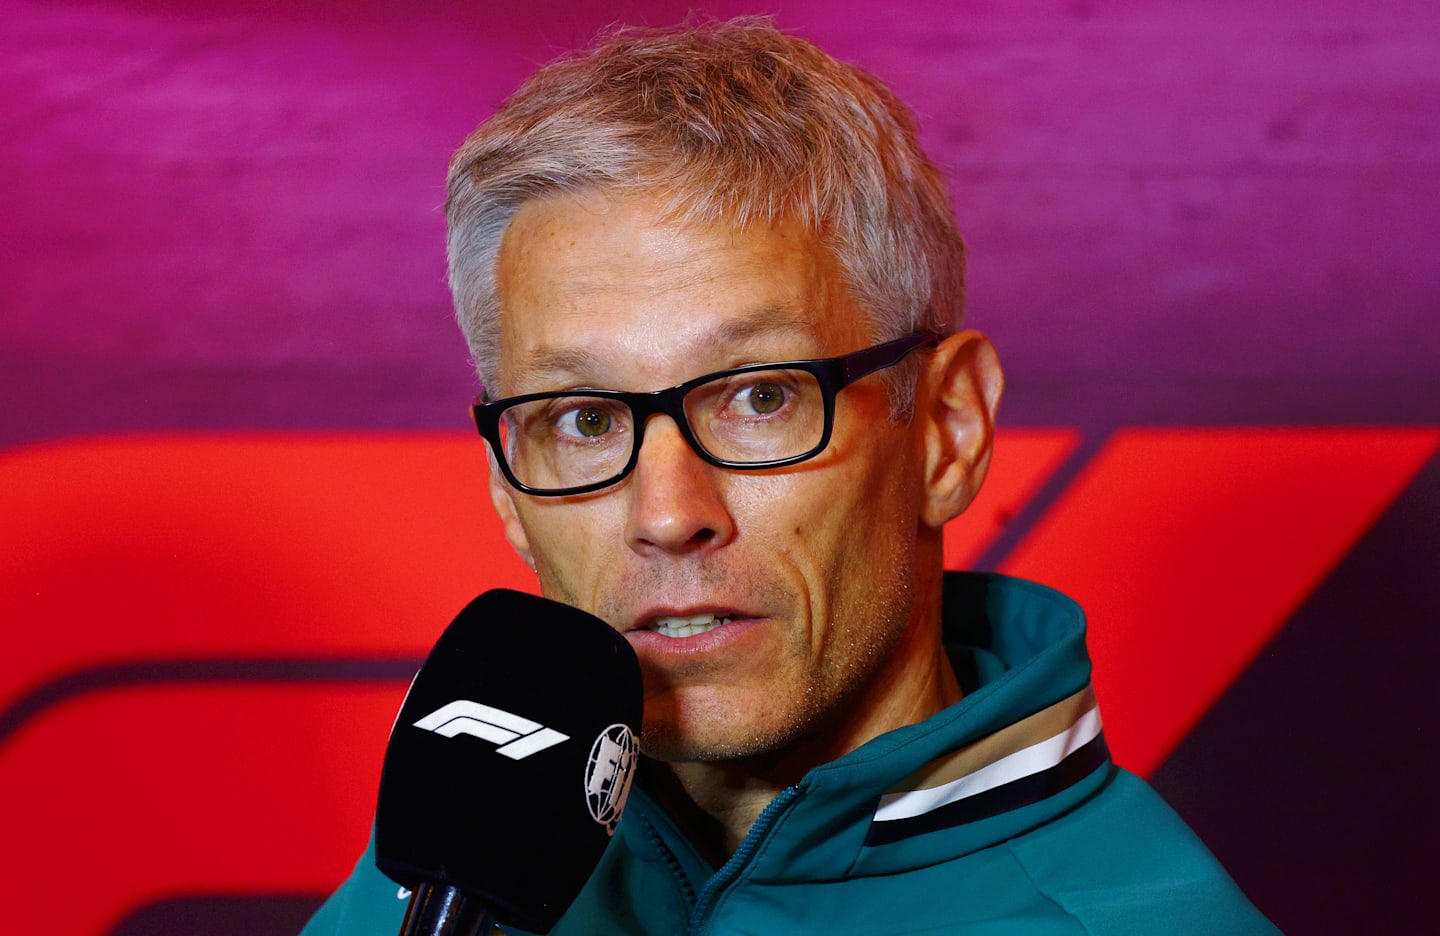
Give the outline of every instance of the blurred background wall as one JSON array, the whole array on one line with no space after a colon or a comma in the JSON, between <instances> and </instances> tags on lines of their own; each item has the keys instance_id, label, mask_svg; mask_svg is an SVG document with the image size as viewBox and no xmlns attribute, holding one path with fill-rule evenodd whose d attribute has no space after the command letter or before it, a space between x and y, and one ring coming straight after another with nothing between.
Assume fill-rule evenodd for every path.
<instances>
[{"instance_id":1,"label":"blurred background wall","mask_svg":"<svg viewBox=\"0 0 1440 936\"><path fill-rule=\"evenodd\" d=\"M1132 758L1212 846L1261 908L1294 933L1407 929L1420 919L1435 826L1436 738L1429 711L1440 609L1440 318L1440 7L1418 0L1221 0L638 2L445 3L193 0L3 2L0 56L0 483L0 579L7 680L0 695L0 841L46 841L46 860L127 878L75 932L291 932L361 849L374 754L414 660L477 580L523 577L490 536L481 555L444 554L422 540L435 511L455 530L485 527L480 443L465 436L474 382L443 284L443 175L448 154L535 66L613 22L670 25L694 10L721 16L757 12L882 76L919 114L929 150L946 172L970 252L970 322L993 337L1010 378L1002 419L1012 432L1009 494L986 533L951 563L1024 572L1074 591L1086 602L1122 724L1142 725L1153 698L1198 672L1206 683L1160 714L1166 737L1132 747ZM331 773L289 763L266 734L215 748L241 774L261 763L277 777L271 827L245 811L254 783L227 792L274 873L204 830L217 807L175 814L170 793L142 804L112 797L118 783L142 798L204 729L141 740L125 731L189 701L234 713L320 706L335 722L306 740ZM386 592L397 625L353 638L335 607L291 602L252 628L220 607L274 593L274 573L234 571L241 551L280 549L313 534L311 578L377 603L374 568L445 584L434 611L404 602L409 583ZM171 570L136 546L176 516L202 527L213 550ZM305 826L310 807L285 806L287 785L348 790L337 828ZM373 543L323 537L317 511L342 525L355 513L390 518ZM168 877L136 861L183 830L189 876ZM36 852L7 847L0 879L31 882ZM267 539L281 489L289 515L316 525ZM84 823L56 799L104 797ZM451 467L422 492L388 484ZM106 756L77 742L106 723ZM181 592L196 605L178 626L169 604ZM147 575L168 584L126 591ZM374 729L351 738L332 724ZM108 510L102 534L86 518Z\"/></svg>"}]
</instances>

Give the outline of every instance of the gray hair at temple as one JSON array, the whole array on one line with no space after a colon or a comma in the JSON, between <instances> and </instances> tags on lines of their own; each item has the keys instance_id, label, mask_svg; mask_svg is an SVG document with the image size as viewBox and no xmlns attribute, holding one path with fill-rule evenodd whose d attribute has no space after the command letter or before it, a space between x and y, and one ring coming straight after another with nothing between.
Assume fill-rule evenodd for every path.
<instances>
[{"instance_id":1,"label":"gray hair at temple","mask_svg":"<svg viewBox=\"0 0 1440 936\"><path fill-rule=\"evenodd\" d=\"M484 385L492 389L499 355L495 270L501 239L516 210L527 200L592 189L659 195L676 221L705 224L726 221L740 228L793 218L825 239L878 342L925 328L948 334L959 327L964 305L964 250L941 174L918 146L914 116L876 77L829 56L813 44L780 31L766 18L745 18L670 30L620 29L587 50L565 56L538 71L459 148L449 165L447 207L449 279L457 315ZM897 390L897 411L908 410L911 379Z\"/></svg>"}]
</instances>

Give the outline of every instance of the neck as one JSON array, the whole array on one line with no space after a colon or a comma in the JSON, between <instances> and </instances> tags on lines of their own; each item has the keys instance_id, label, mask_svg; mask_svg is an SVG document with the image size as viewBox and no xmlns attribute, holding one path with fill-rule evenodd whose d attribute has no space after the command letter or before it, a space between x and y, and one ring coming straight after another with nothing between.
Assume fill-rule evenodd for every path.
<instances>
[{"instance_id":1,"label":"neck","mask_svg":"<svg viewBox=\"0 0 1440 936\"><path fill-rule=\"evenodd\" d=\"M651 762L652 789L663 808L679 825L706 860L717 868L733 855L767 805L786 788L799 782L810 769L845 755L882 733L922 721L961 699L962 693L940 640L938 589L935 605L917 625L909 628L884 664L833 714L781 748L751 757L712 761Z\"/></svg>"}]
</instances>

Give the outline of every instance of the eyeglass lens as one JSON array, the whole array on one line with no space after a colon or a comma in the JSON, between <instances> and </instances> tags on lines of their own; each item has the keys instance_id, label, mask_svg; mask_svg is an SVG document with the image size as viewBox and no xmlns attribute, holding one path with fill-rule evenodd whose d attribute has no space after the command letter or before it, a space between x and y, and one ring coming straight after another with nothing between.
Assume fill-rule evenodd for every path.
<instances>
[{"instance_id":1,"label":"eyeglass lens","mask_svg":"<svg viewBox=\"0 0 1440 936\"><path fill-rule=\"evenodd\" d=\"M816 377L806 370L776 368L721 376L691 388L684 398L685 417L695 442L714 459L736 463L760 463L802 456L819 445L824 434L825 408L823 391ZM598 482L620 473L630 459L637 434L632 410L621 400L579 393L521 403L507 408L500 418L502 441L511 471L522 484L539 490L571 488Z\"/></svg>"}]
</instances>

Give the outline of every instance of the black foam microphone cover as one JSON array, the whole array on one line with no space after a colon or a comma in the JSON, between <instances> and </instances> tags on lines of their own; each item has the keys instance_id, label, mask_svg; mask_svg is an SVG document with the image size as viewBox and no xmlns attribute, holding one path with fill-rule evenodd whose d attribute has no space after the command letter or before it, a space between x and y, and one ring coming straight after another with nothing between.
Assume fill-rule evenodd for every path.
<instances>
[{"instance_id":1,"label":"black foam microphone cover","mask_svg":"<svg viewBox=\"0 0 1440 936\"><path fill-rule=\"evenodd\" d=\"M567 605L510 590L493 590L473 600L444 632L412 683L393 728L384 760L374 832L378 869L405 888L456 887L468 899L482 903L499 922L544 934L558 921L593 872L619 820L636 764L643 696L638 660L626 640L600 619Z\"/></svg>"}]
</instances>

